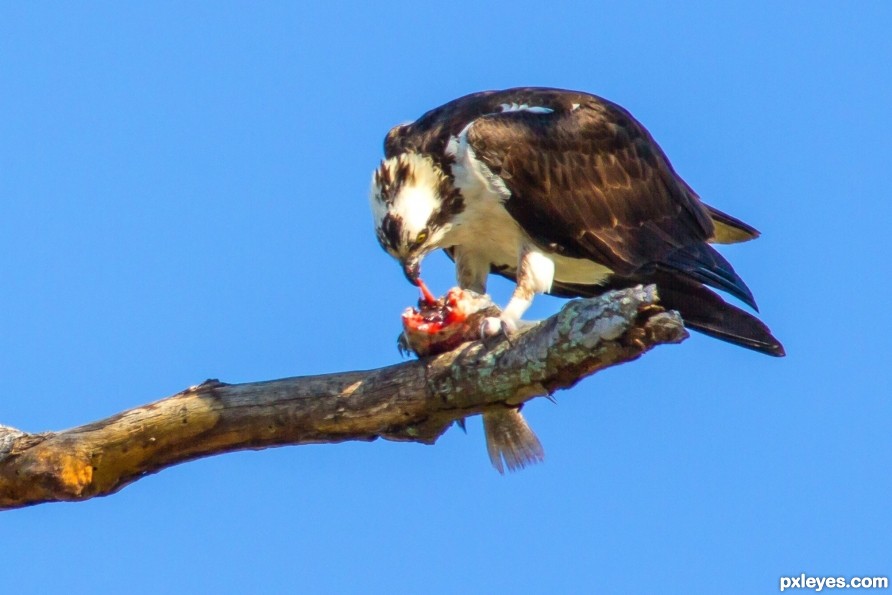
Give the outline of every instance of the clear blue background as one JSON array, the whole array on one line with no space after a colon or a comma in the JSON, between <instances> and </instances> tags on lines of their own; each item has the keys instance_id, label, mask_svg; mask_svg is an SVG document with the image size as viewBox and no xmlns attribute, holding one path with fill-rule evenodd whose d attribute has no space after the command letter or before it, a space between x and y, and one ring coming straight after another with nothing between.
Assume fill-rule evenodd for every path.
<instances>
[{"instance_id":1,"label":"clear blue background","mask_svg":"<svg viewBox=\"0 0 892 595\"><path fill-rule=\"evenodd\" d=\"M774 359L698 336L587 380L551 404L539 398L525 410L547 451L547 463L503 478L488 466L479 420L469 420L468 435L452 429L435 447L383 442L285 448L227 455L182 465L135 483L112 497L0 513L0 582L3 592L264 593L286 592L776 593L780 575L891 575L892 571L889 234L892 157L892 4L880 2L696 3L483 3L446 3L143 3L1 3L0 29L0 422L34 432L72 427L169 395L209 377L236 382L392 365L400 311L417 296L375 241L367 205L367 188L386 130L452 98L477 90L543 84L591 91L625 105L652 131L682 175L707 201L761 228L761 240L723 250L757 295L764 318L787 346L788 358ZM426 262L426 279L438 294L453 282L449 262L439 254ZM540 299L530 315L544 318L559 308L560 300ZM500 281L491 290L503 300L510 286Z\"/></svg>"}]
</instances>

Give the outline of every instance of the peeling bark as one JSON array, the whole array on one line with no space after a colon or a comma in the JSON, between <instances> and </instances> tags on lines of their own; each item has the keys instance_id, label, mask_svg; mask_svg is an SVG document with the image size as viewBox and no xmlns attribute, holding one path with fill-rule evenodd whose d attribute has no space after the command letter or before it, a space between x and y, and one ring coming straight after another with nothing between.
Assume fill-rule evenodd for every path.
<instances>
[{"instance_id":1,"label":"peeling bark","mask_svg":"<svg viewBox=\"0 0 892 595\"><path fill-rule=\"evenodd\" d=\"M209 380L167 398L86 425L59 432L27 433L0 424L0 510L53 501L75 501L108 495L146 475L189 460L238 450L380 438L433 444L453 422L493 406L515 405L571 386L600 369L634 359L657 344L681 342L687 335L679 315L659 308L654 286L612 292L598 298L570 301L559 313L495 345L471 342L438 356L377 369L240 384Z\"/></svg>"}]
</instances>

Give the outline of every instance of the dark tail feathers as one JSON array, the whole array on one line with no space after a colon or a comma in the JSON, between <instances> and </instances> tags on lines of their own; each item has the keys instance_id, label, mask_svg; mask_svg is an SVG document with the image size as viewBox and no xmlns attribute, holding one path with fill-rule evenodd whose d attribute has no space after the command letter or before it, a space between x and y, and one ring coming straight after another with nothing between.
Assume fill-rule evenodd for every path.
<instances>
[{"instance_id":1,"label":"dark tail feathers","mask_svg":"<svg viewBox=\"0 0 892 595\"><path fill-rule=\"evenodd\" d=\"M696 281L671 274L658 274L656 280L661 305L668 309L676 310L681 314L686 326L718 339L774 356L780 357L786 355L782 345L771 333L767 326L754 316L726 302L719 296Z\"/></svg>"},{"instance_id":2,"label":"dark tail feathers","mask_svg":"<svg viewBox=\"0 0 892 595\"><path fill-rule=\"evenodd\" d=\"M657 268L673 269L682 275L700 283L708 285L726 292L739 299L758 312L758 308L750 290L745 283L734 270L730 263L710 245L703 243L679 248L667 256ZM670 279L675 279L675 276L663 275ZM657 280L658 287L663 287ZM695 283L691 286L700 284Z\"/></svg>"}]
</instances>

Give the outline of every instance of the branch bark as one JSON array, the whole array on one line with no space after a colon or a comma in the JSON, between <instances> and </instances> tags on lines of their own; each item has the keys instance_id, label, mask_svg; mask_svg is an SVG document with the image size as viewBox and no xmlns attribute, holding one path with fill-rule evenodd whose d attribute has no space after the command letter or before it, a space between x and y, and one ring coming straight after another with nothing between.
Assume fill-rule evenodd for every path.
<instances>
[{"instance_id":1,"label":"branch bark","mask_svg":"<svg viewBox=\"0 0 892 595\"><path fill-rule=\"evenodd\" d=\"M679 315L659 308L654 286L612 292L598 298L570 301L558 314L492 346L472 341L439 356L376 369L231 385L212 379L162 400L93 423L60 432L26 433L0 424L0 510L53 501L77 501L111 494L141 477L182 462L231 451L300 444L385 439L433 444L454 421L482 412L486 407L513 405L569 387L600 369L635 359L657 344L681 342L687 335Z\"/></svg>"}]
</instances>

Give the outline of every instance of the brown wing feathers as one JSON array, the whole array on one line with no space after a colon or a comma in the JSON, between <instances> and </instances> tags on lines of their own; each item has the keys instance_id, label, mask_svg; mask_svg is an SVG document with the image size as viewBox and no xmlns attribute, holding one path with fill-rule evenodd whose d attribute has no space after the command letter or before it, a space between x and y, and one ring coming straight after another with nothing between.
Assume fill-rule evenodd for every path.
<instances>
[{"instance_id":1,"label":"brown wing feathers","mask_svg":"<svg viewBox=\"0 0 892 595\"><path fill-rule=\"evenodd\" d=\"M703 203L675 172L649 133L624 110L608 103L545 114L519 111L479 117L467 134L477 156L502 178L512 195L505 206L540 245L568 256L593 259L615 270L617 286L637 282L656 282L667 307L679 310L690 326L712 336L772 355L781 355L784 349L760 320L727 303L702 285L725 291L757 310L751 291L725 258L707 243L711 241L742 242L759 234L753 227ZM558 283L554 293L568 293L568 287Z\"/></svg>"},{"instance_id":2,"label":"brown wing feathers","mask_svg":"<svg viewBox=\"0 0 892 595\"><path fill-rule=\"evenodd\" d=\"M706 244L714 231L708 211L676 179L664 158L651 149L643 153L635 148L645 140L638 129L620 127L597 112L588 116L518 112L486 116L477 120L468 133L468 140L478 157L503 179L512 196L504 206L528 233L548 247L569 256L597 260L621 275L632 275L661 265L733 294L750 303L752 295L727 261Z\"/></svg>"}]
</instances>

